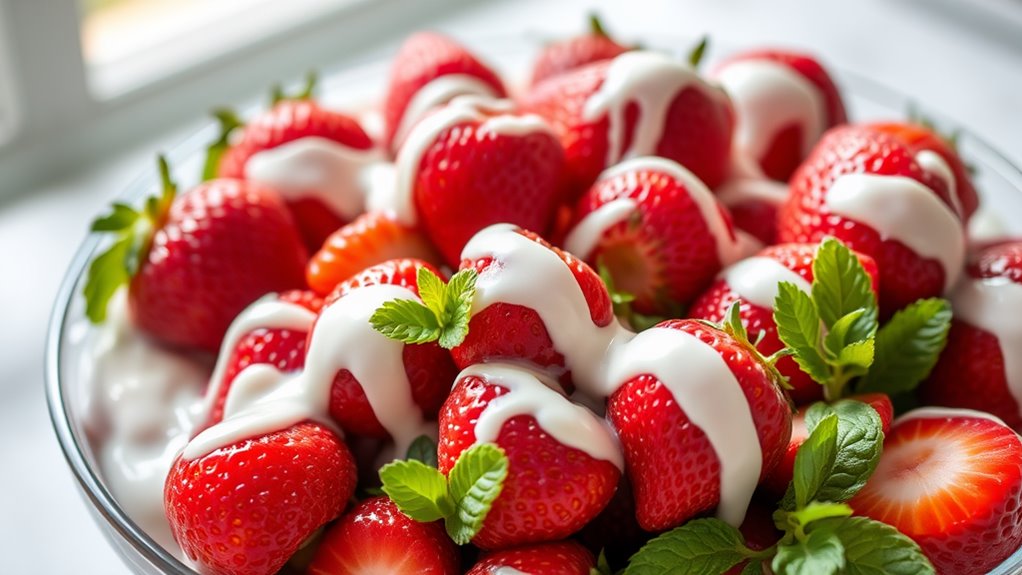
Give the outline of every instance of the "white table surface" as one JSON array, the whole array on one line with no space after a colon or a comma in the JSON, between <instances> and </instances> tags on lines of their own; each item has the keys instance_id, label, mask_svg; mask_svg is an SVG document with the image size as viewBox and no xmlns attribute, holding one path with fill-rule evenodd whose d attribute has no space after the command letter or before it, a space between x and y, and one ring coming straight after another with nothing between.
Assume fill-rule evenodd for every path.
<instances>
[{"instance_id":1,"label":"white table surface","mask_svg":"<svg viewBox=\"0 0 1022 575\"><path fill-rule=\"evenodd\" d=\"M644 34L695 36L708 33L725 45L781 45L810 48L834 65L869 76L903 92L917 96L934 109L948 114L990 141L1016 161L1022 161L1022 123L1017 104L1022 85L1022 30L975 15L956 12L966 0L883 0L839 1L641 0L596 2L527 0L483 4L452 19L428 25L457 35L516 34L553 38L580 28L584 15L592 6L598 8L610 29L624 37L640 38ZM70 174L0 207L0 424L0 574L119 574L127 571L92 524L51 431L45 407L42 384L43 344L47 318L60 279L92 216L142 169L149 169L153 150L170 148L193 128L185 127L176 133L158 135L151 143L81 173Z\"/></svg>"}]
</instances>

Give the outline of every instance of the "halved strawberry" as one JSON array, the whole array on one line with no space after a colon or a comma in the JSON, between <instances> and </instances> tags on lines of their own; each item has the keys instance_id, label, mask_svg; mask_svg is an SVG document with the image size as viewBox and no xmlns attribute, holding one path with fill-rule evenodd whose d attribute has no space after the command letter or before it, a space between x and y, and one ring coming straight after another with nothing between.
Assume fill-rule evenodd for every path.
<instances>
[{"instance_id":1,"label":"halved strawberry","mask_svg":"<svg viewBox=\"0 0 1022 575\"><path fill-rule=\"evenodd\" d=\"M427 239L415 229L401 224L393 215L383 212L368 212L331 234L309 261L306 271L306 278L310 287L316 292L324 296L330 294L337 285L371 266L396 258L417 258L432 263L440 263L440 257Z\"/></svg>"},{"instance_id":2,"label":"halved strawberry","mask_svg":"<svg viewBox=\"0 0 1022 575\"><path fill-rule=\"evenodd\" d=\"M597 16L592 13L589 20L590 29L585 34L552 43L545 46L537 58L533 68L531 84L534 85L546 79L591 63L614 58L622 53L632 49L617 42L608 34Z\"/></svg>"},{"instance_id":3,"label":"halved strawberry","mask_svg":"<svg viewBox=\"0 0 1022 575\"><path fill-rule=\"evenodd\" d=\"M573 541L552 542L525 546L514 549L486 553L465 575L492 575L496 573L526 573L530 575L590 575L595 565L594 557L586 548Z\"/></svg>"},{"instance_id":4,"label":"halved strawberry","mask_svg":"<svg viewBox=\"0 0 1022 575\"><path fill-rule=\"evenodd\" d=\"M875 472L864 487L849 503L857 513L890 524L916 541L940 573L969 575L985 573L1002 561L1022 544L1022 442L1017 434L998 420L982 413L965 410L931 409L924 408L910 413L899 419L886 439L883 453Z\"/></svg>"},{"instance_id":5,"label":"halved strawberry","mask_svg":"<svg viewBox=\"0 0 1022 575\"><path fill-rule=\"evenodd\" d=\"M308 569L309 575L454 575L460 574L457 548L439 523L419 523L402 514L388 497L376 497L359 503L327 531Z\"/></svg>"}]
</instances>

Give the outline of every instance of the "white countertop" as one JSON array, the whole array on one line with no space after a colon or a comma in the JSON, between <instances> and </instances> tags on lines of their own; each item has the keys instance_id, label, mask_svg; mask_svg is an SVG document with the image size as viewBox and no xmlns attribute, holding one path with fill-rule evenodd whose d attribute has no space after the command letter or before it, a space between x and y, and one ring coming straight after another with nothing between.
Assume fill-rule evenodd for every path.
<instances>
[{"instance_id":1,"label":"white countertop","mask_svg":"<svg viewBox=\"0 0 1022 575\"><path fill-rule=\"evenodd\" d=\"M709 33L722 44L755 46L766 44L809 48L833 65L867 76L916 97L974 130L1016 161L1022 163L1022 125L1017 105L1022 89L1022 38L1021 17L992 19L974 13L959 13L966 0L865 0L857 2L718 0L643 0L594 2L525 0L483 4L452 19L428 24L456 35L523 34L538 38L553 38L581 28L585 13L596 6L610 29L626 39L646 35L694 37ZM0 300L2 307L0 338L0 494L0 556L4 557L1 572L23 574L114 574L127 572L92 523L52 434L43 399L42 354L47 317L61 277L94 214L142 170L150 168L152 152L172 146L192 129L156 136L151 143L83 172L70 175L0 206ZM974 3L1001 6L1003 2L987 0Z\"/></svg>"}]
</instances>

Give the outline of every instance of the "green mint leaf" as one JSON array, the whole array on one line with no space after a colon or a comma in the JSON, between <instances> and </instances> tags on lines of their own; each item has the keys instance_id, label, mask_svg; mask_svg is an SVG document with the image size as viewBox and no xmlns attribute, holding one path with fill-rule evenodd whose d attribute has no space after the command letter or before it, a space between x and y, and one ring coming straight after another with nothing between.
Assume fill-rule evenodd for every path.
<instances>
[{"instance_id":1,"label":"green mint leaf","mask_svg":"<svg viewBox=\"0 0 1022 575\"><path fill-rule=\"evenodd\" d=\"M412 442L406 454L406 460L414 460L435 468L438 466L437 443L429 435L421 435Z\"/></svg>"},{"instance_id":2,"label":"green mint leaf","mask_svg":"<svg viewBox=\"0 0 1022 575\"><path fill-rule=\"evenodd\" d=\"M378 471L382 482L382 490L391 498L402 513L419 522L432 522L449 516L453 513L454 505L449 495L447 480L436 468L428 466L418 460L394 461L384 466Z\"/></svg>"},{"instance_id":3,"label":"green mint leaf","mask_svg":"<svg viewBox=\"0 0 1022 575\"><path fill-rule=\"evenodd\" d=\"M850 332L855 323L859 321L866 312L865 308L860 308L847 314L835 322L824 338L823 345L828 358L829 359L837 358L845 347L850 344L856 342L849 337L853 335Z\"/></svg>"},{"instance_id":4,"label":"green mint leaf","mask_svg":"<svg viewBox=\"0 0 1022 575\"><path fill-rule=\"evenodd\" d=\"M816 253L813 265L814 280L812 286L812 298L817 308L820 318L828 329L832 329L837 321L848 314L859 309L867 310L848 328L846 337L847 341L860 341L866 339L877 330L877 304L870 277L854 254L846 246L836 239L828 238L822 242Z\"/></svg>"},{"instance_id":5,"label":"green mint leaf","mask_svg":"<svg viewBox=\"0 0 1022 575\"><path fill-rule=\"evenodd\" d=\"M837 436L838 418L832 414L820 420L797 452L794 466L792 483L794 490L796 509L805 507L809 501L815 499L818 491L830 475L837 453Z\"/></svg>"},{"instance_id":6,"label":"green mint leaf","mask_svg":"<svg viewBox=\"0 0 1022 575\"><path fill-rule=\"evenodd\" d=\"M602 548L597 558L596 566L590 569L590 575L614 575L614 572L607 560L605 550Z\"/></svg>"},{"instance_id":7,"label":"green mint leaf","mask_svg":"<svg viewBox=\"0 0 1022 575\"><path fill-rule=\"evenodd\" d=\"M819 523L822 529L829 530L839 538L844 548L846 564L843 572L849 575L933 575L935 571L932 565L915 542L891 526L865 517L847 517L849 518L827 520Z\"/></svg>"},{"instance_id":8,"label":"green mint leaf","mask_svg":"<svg viewBox=\"0 0 1022 575\"><path fill-rule=\"evenodd\" d=\"M773 317L777 326L778 336L785 345L793 350L793 357L800 367L816 381L824 385L830 378L830 370L818 350L818 344L820 337L820 319L812 299L791 282L781 282L778 286L778 290Z\"/></svg>"},{"instance_id":9,"label":"green mint leaf","mask_svg":"<svg viewBox=\"0 0 1022 575\"><path fill-rule=\"evenodd\" d=\"M872 363L874 358L875 348L875 341L872 337L865 340L852 343L844 347L834 361L836 365L844 368L844 373L848 375L855 376L865 374Z\"/></svg>"},{"instance_id":10,"label":"green mint leaf","mask_svg":"<svg viewBox=\"0 0 1022 575\"><path fill-rule=\"evenodd\" d=\"M437 340L441 333L441 328L434 313L424 305L418 302L411 300L398 299L385 302L381 307L376 310L370 318L370 323L375 330L390 338L412 344L418 344Z\"/></svg>"},{"instance_id":11,"label":"green mint leaf","mask_svg":"<svg viewBox=\"0 0 1022 575\"><path fill-rule=\"evenodd\" d=\"M447 284L444 295L443 313L440 317L442 330L439 340L440 346L446 349L451 349L462 343L467 335L475 289L475 285L478 275L476 271L471 269L466 269L455 273Z\"/></svg>"},{"instance_id":12,"label":"green mint leaf","mask_svg":"<svg viewBox=\"0 0 1022 575\"><path fill-rule=\"evenodd\" d=\"M787 513L788 516L804 528L814 522L830 518L850 516L853 512L852 508L846 504L842 503L834 503L813 501L803 508Z\"/></svg>"},{"instance_id":13,"label":"green mint leaf","mask_svg":"<svg viewBox=\"0 0 1022 575\"><path fill-rule=\"evenodd\" d=\"M830 405L820 402L811 406L806 412L806 426L811 426L827 417L837 417L836 452L834 462L827 476L819 488L814 498L822 501L837 502L847 501L859 491L874 472L883 448L882 421L874 408L862 402L854 400L842 400Z\"/></svg>"},{"instance_id":14,"label":"green mint leaf","mask_svg":"<svg viewBox=\"0 0 1022 575\"><path fill-rule=\"evenodd\" d=\"M895 394L911 391L928 376L946 345L952 314L949 301L937 298L919 300L899 311L877 332L875 358L868 372L858 383L856 390L861 393L880 392Z\"/></svg>"},{"instance_id":15,"label":"green mint leaf","mask_svg":"<svg viewBox=\"0 0 1022 575\"><path fill-rule=\"evenodd\" d=\"M844 547L838 536L832 532L825 530L817 530L809 533L805 539L778 546L777 553L774 557L771 566L774 573L778 575L801 575L805 574L822 575L831 575L837 573L845 567Z\"/></svg>"},{"instance_id":16,"label":"green mint leaf","mask_svg":"<svg viewBox=\"0 0 1022 575\"><path fill-rule=\"evenodd\" d=\"M425 267L420 267L417 272L417 285L420 298L425 306L432 311L440 324L445 313L445 306L447 287L444 281L434 273Z\"/></svg>"},{"instance_id":17,"label":"green mint leaf","mask_svg":"<svg viewBox=\"0 0 1022 575\"><path fill-rule=\"evenodd\" d=\"M677 575L723 573L752 554L745 545L743 537L737 529L715 518L693 519L651 540L632 556L624 575Z\"/></svg>"},{"instance_id":18,"label":"green mint leaf","mask_svg":"<svg viewBox=\"0 0 1022 575\"><path fill-rule=\"evenodd\" d=\"M243 122L232 109L216 109L211 113L219 123L220 131L218 138L208 146L202 173L202 181L208 181L218 177L220 162L224 154L230 146L230 136L237 129L244 126Z\"/></svg>"},{"instance_id":19,"label":"green mint leaf","mask_svg":"<svg viewBox=\"0 0 1022 575\"><path fill-rule=\"evenodd\" d=\"M763 566L761 560L749 560L745 566L740 573L740 575L763 575Z\"/></svg>"},{"instance_id":20,"label":"green mint leaf","mask_svg":"<svg viewBox=\"0 0 1022 575\"><path fill-rule=\"evenodd\" d=\"M509 468L508 458L502 449L493 444L477 444L463 452L449 474L449 492L454 504L454 513L447 518L446 526L449 536L459 545L467 544L479 531L493 503L500 494Z\"/></svg>"}]
</instances>

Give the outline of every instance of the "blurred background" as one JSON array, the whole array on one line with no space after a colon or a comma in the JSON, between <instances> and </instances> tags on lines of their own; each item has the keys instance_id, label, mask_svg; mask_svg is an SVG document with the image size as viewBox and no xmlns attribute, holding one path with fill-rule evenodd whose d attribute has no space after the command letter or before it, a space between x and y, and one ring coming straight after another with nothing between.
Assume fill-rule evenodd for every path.
<instances>
[{"instance_id":1,"label":"blurred background","mask_svg":"<svg viewBox=\"0 0 1022 575\"><path fill-rule=\"evenodd\" d=\"M261 101L269 83L296 79L308 69L337 69L389 53L412 29L431 28L446 32L485 52L487 38L523 37L536 43L582 31L587 12L597 10L610 30L624 40L677 37L682 45L706 33L717 46L785 46L815 51L829 66L864 76L914 97L987 140L1017 163L1022 162L1022 3L1018 0L774 0L715 0L544 1L537 0L0 0L0 465L0 574L127 573L88 518L49 426L42 392L43 348L47 318L61 278L92 217L141 173L150 171L154 152L171 148L210 123L205 112L215 105Z\"/></svg>"}]
</instances>

